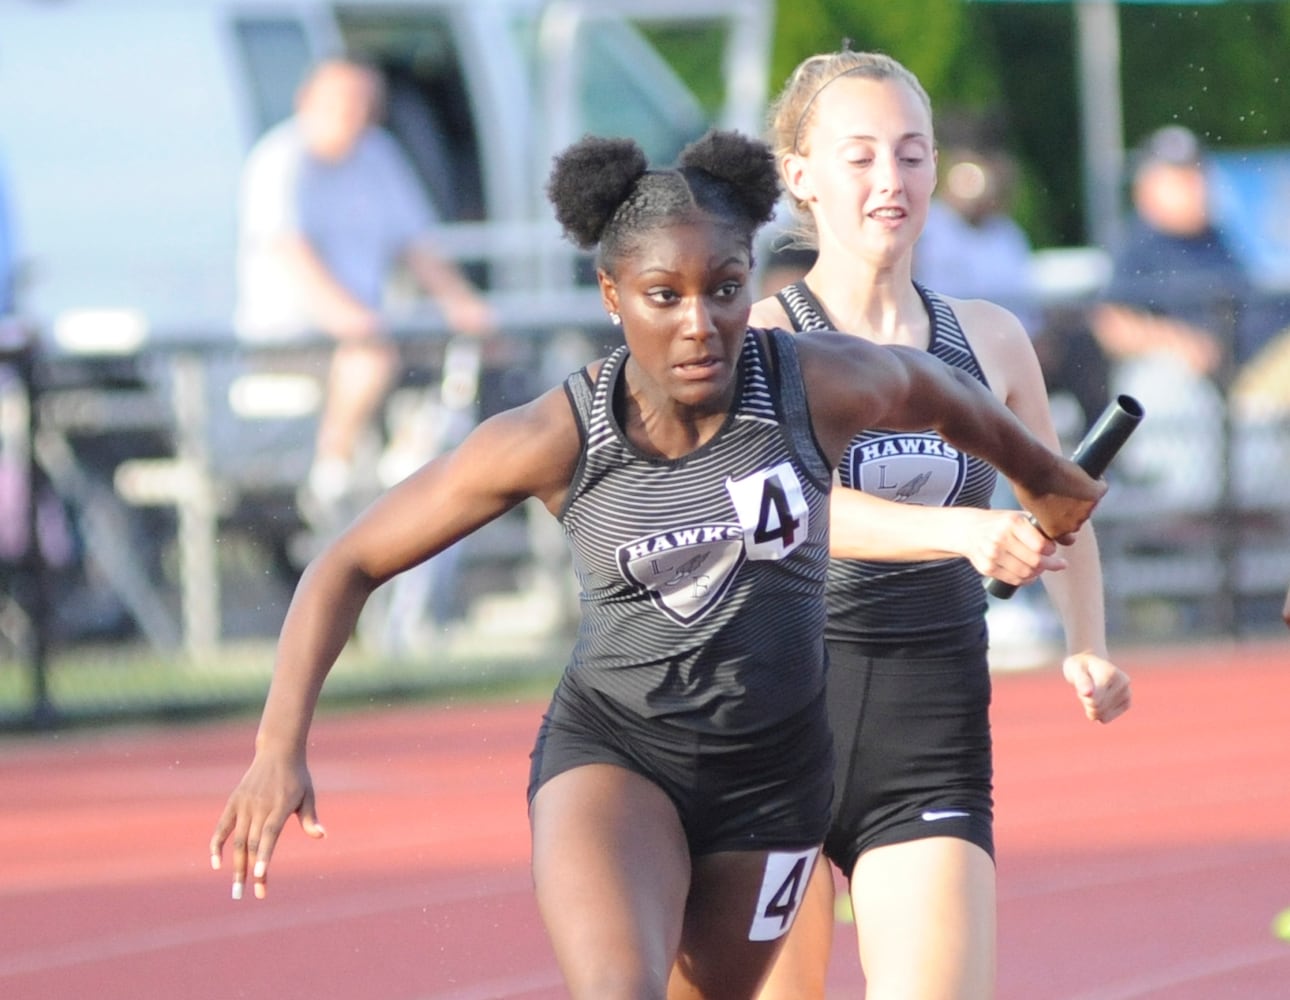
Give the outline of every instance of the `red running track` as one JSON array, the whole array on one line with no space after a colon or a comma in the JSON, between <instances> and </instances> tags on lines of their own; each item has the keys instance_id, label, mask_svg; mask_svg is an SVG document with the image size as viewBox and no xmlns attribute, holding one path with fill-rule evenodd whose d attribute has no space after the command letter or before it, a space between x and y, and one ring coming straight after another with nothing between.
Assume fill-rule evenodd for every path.
<instances>
[{"instance_id":1,"label":"red running track","mask_svg":"<svg viewBox=\"0 0 1290 1000\"><path fill-rule=\"evenodd\" d=\"M223 800L249 758L253 721L11 738L0 744L0 991L7 1000L284 998L390 1000L546 1000L564 995L531 895L524 796L528 752L543 705L527 702L416 706L319 717L311 761L328 839L310 842L293 826L278 849L269 899L231 902L227 875L210 872L204 847ZM1000 912L1000 1000L1270 1000L1290 997L1290 944L1273 938L1270 921L1290 904L1290 639L1273 642L1120 657L1134 677L1136 708L1107 728L1084 722L1060 678L1053 672L998 675L995 686ZM854 998L864 995L850 927L839 924L830 996Z\"/></svg>"}]
</instances>

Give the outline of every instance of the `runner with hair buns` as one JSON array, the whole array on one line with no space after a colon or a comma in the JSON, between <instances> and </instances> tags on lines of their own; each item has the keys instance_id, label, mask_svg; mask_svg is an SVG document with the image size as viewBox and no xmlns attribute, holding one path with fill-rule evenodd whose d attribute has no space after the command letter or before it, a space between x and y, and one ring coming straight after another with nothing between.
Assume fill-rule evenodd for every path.
<instances>
[{"instance_id":1,"label":"runner with hair buns","mask_svg":"<svg viewBox=\"0 0 1290 1000\"><path fill-rule=\"evenodd\" d=\"M1053 537L1070 539L1105 489L1037 440L981 387L919 351L880 348L836 333L801 337L748 329L753 235L771 215L778 193L774 162L766 145L734 133L712 132L685 150L676 169L651 169L633 141L585 138L556 159L548 192L568 237L595 251L604 305L623 332L625 346L528 404L497 415L379 499L307 568L289 608L251 766L232 794L209 842L214 867L231 843L234 898L250 878L256 897L264 897L274 846L292 813L310 836L322 836L306 761L308 730L323 683L372 589L454 543L530 496L539 498L566 530L582 590L583 617L571 657L536 738L529 787L533 874L538 904L571 995L577 998L752 997L796 911L828 821L833 764L824 707L824 605L831 470L849 440L864 426L938 427L955 446L988 458L1016 478L1019 495Z\"/></svg>"},{"instance_id":2,"label":"runner with hair buns","mask_svg":"<svg viewBox=\"0 0 1290 1000\"><path fill-rule=\"evenodd\" d=\"M995 891L989 674L982 574L1018 586L1043 576L1065 625L1068 653L1062 668L1088 718L1108 722L1130 707L1129 679L1107 659L1100 566L1093 531L1087 526L1064 555L1018 511L989 510L995 470L930 432L910 434L880 422L848 444L831 501L833 562L828 578L828 706L837 763L833 822L824 852L848 879L868 1000L988 1000L995 984ZM801 222L800 241L818 247L816 262L802 280L753 306L754 326L841 330L863 343L893 345L939 358L990 391L1051 448L1059 447L1036 354L1016 316L992 302L944 297L913 282L912 259L937 179L931 103L916 77L897 61L879 53L846 51L809 58L798 67L773 106L771 131L778 165ZM833 874L823 861L762 998L823 998L834 925Z\"/></svg>"}]
</instances>

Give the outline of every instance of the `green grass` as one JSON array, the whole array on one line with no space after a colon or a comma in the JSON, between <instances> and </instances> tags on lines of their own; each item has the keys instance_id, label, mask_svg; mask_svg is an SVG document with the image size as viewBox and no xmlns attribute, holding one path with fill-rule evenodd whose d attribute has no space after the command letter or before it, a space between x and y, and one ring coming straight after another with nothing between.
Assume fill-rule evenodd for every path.
<instances>
[{"instance_id":1,"label":"green grass","mask_svg":"<svg viewBox=\"0 0 1290 1000\"><path fill-rule=\"evenodd\" d=\"M38 705L31 666L13 659L0 659L0 731L119 722L148 718L198 718L259 711L271 678L274 649L270 640L224 645L217 655L199 661L130 642L53 651L47 660L47 712ZM543 696L551 691L571 645L568 636L490 638L465 635L414 657L382 657L352 646L341 656L324 689L321 708L420 699Z\"/></svg>"}]
</instances>

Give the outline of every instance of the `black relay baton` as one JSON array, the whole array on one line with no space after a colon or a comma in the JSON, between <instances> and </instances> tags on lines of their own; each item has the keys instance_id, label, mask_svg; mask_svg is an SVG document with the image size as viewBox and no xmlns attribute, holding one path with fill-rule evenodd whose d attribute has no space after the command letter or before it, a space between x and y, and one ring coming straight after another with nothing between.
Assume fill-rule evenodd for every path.
<instances>
[{"instance_id":1,"label":"black relay baton","mask_svg":"<svg viewBox=\"0 0 1290 1000\"><path fill-rule=\"evenodd\" d=\"M1070 459L1094 479L1100 478L1116 454L1144 417L1144 410L1137 400L1127 395L1121 395L1107 407L1076 448ZM1018 588L1014 585L991 579L986 588L989 595L1003 599L1009 599Z\"/></svg>"}]
</instances>

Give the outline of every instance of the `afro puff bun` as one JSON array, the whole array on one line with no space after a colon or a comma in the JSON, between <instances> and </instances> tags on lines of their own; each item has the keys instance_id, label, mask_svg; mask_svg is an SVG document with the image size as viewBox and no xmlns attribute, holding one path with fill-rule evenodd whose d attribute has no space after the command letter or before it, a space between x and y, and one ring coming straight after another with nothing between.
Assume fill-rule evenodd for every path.
<instances>
[{"instance_id":1,"label":"afro puff bun","mask_svg":"<svg viewBox=\"0 0 1290 1000\"><path fill-rule=\"evenodd\" d=\"M547 186L547 195L555 209L555 215L569 239L578 247L588 250L594 248L615 212L624 202L647 169L646 155L635 141L624 139L586 136L556 157Z\"/></svg>"},{"instance_id":2,"label":"afro puff bun","mask_svg":"<svg viewBox=\"0 0 1290 1000\"><path fill-rule=\"evenodd\" d=\"M680 155L679 164L682 169L698 169L727 184L753 225L760 226L773 218L780 191L773 152L765 143L731 130L711 130L685 148Z\"/></svg>"}]
</instances>

